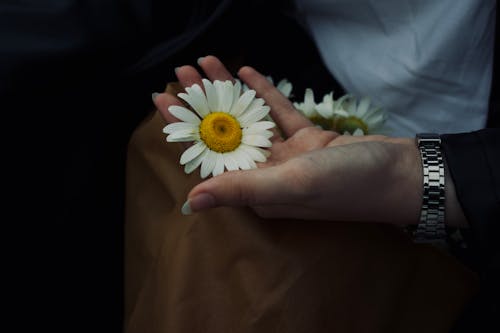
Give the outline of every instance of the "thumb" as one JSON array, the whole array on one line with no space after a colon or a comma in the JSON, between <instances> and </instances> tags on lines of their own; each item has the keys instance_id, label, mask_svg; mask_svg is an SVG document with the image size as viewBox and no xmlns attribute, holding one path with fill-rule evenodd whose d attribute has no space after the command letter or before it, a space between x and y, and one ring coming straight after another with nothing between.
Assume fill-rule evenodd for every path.
<instances>
[{"instance_id":1,"label":"thumb","mask_svg":"<svg viewBox=\"0 0 500 333\"><path fill-rule=\"evenodd\" d=\"M275 203L287 191L284 187L286 182L280 182L281 177L278 167L270 167L240 171L233 171L227 172L207 180L199 184L192 189L188 195L188 199L182 208L182 213L186 215L199 211L220 206L244 206L265 205Z\"/></svg>"}]
</instances>

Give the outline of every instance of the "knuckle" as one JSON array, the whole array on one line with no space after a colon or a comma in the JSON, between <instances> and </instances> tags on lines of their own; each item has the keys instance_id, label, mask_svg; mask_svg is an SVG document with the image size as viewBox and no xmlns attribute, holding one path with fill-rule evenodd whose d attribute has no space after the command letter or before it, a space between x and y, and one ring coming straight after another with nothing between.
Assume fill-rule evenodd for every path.
<instances>
[{"instance_id":1,"label":"knuckle","mask_svg":"<svg viewBox=\"0 0 500 333\"><path fill-rule=\"evenodd\" d=\"M242 181L241 182L241 177L234 177L232 181L233 181L234 194L233 192L233 194L237 201L244 205L252 206L252 205L256 204L256 198L255 193L252 186Z\"/></svg>"}]
</instances>

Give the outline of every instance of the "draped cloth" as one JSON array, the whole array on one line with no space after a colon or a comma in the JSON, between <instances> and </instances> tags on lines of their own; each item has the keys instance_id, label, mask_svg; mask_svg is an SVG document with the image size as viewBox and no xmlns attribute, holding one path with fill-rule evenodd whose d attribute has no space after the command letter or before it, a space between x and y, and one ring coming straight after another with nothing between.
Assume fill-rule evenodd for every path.
<instances>
[{"instance_id":1,"label":"draped cloth","mask_svg":"<svg viewBox=\"0 0 500 333\"><path fill-rule=\"evenodd\" d=\"M187 176L178 162L183 147L177 143L167 143L162 132L165 122L156 110L138 126L130 140L128 150L126 184L125 269L125 333L230 332L287 332L448 332L466 304L477 291L478 283L476 275L448 254L429 245L415 245L398 227L374 223L347 223L280 219L266 220L258 217L250 209L222 207L184 217L180 211L190 189L201 181L198 170Z\"/></svg>"}]
</instances>

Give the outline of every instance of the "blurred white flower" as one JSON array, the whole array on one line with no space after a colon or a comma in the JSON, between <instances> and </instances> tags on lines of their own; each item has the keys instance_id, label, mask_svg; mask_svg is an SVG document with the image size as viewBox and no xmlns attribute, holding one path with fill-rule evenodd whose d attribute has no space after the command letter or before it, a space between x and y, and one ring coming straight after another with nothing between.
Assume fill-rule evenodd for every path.
<instances>
[{"instance_id":1,"label":"blurred white flower","mask_svg":"<svg viewBox=\"0 0 500 333\"><path fill-rule=\"evenodd\" d=\"M358 102L354 96L347 94L340 97L339 99L335 100L332 92L324 95L321 103L316 103L313 90L308 87L305 92L303 102L293 102L294 107L312 121L315 125L327 130L332 130L343 134L356 135L363 135L376 133L380 130L386 119L386 114L382 108L371 106L369 98L364 98Z\"/></svg>"},{"instance_id":2,"label":"blurred white flower","mask_svg":"<svg viewBox=\"0 0 500 333\"><path fill-rule=\"evenodd\" d=\"M387 118L387 115L381 107L373 106L369 98L365 97L359 101L352 96L347 96L334 110L334 122L333 126L337 132L345 134L362 135L378 133L382 128Z\"/></svg>"}]
</instances>

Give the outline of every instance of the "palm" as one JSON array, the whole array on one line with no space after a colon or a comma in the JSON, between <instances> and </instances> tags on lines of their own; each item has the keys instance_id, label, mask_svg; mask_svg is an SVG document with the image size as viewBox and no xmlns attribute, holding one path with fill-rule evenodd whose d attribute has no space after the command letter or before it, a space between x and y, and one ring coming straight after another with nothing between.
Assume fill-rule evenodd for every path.
<instances>
[{"instance_id":1,"label":"palm","mask_svg":"<svg viewBox=\"0 0 500 333\"><path fill-rule=\"evenodd\" d=\"M290 159L310 151L323 148L331 144L334 139L339 135L334 132L326 131L310 126L299 130L286 140L277 135L273 140L273 146L269 148L271 155L267 161L259 166L260 167L272 166L273 165L280 164Z\"/></svg>"}]
</instances>

